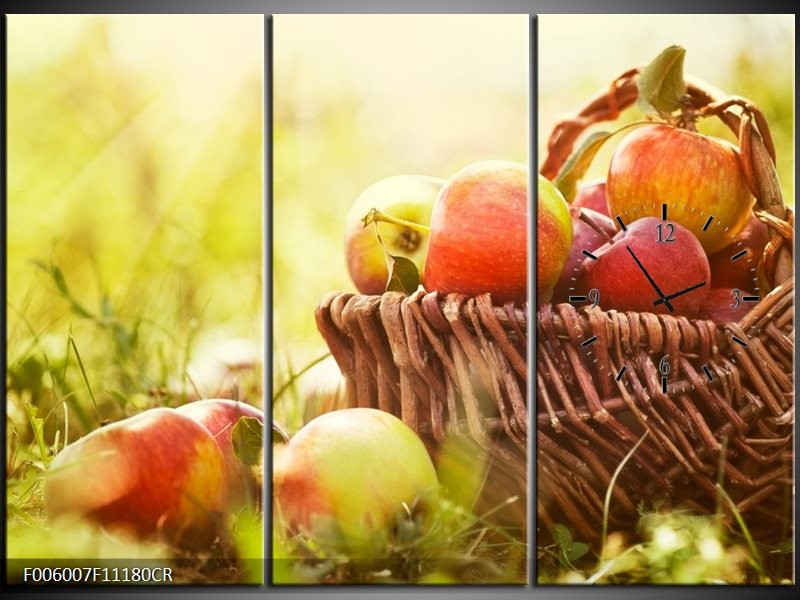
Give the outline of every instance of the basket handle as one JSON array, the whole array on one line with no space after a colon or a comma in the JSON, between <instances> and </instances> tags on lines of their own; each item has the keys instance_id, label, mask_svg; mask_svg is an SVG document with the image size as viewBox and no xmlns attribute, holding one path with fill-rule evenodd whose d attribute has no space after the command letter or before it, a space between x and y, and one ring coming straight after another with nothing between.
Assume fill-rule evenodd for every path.
<instances>
[{"instance_id":1,"label":"basket handle","mask_svg":"<svg viewBox=\"0 0 800 600\"><path fill-rule=\"evenodd\" d=\"M756 217L767 225L770 232L770 241L766 246L762 263L767 283L773 288L793 276L793 213L784 203L775 164L775 149L767 122L759 108L745 97L727 96L698 78L687 78L687 93L683 100L684 110L699 116L717 116L738 137L740 162L747 186L756 199L754 210ZM577 113L566 117L556 124L548 140L547 149L540 171L548 179L554 179L571 153L578 137L589 127L598 122L616 120L622 111L634 103L639 95L637 84L642 67L636 67L626 71L612 81L608 89L592 97Z\"/></svg>"}]
</instances>

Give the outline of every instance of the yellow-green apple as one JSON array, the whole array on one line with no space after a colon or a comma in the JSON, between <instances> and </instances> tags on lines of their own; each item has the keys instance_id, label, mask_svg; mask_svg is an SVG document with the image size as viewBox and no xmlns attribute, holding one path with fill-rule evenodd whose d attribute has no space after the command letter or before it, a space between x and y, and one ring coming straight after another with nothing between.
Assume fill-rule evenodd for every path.
<instances>
[{"instance_id":1,"label":"yellow-green apple","mask_svg":"<svg viewBox=\"0 0 800 600\"><path fill-rule=\"evenodd\" d=\"M258 505L260 500L260 484L252 467L244 463L235 453L232 438L232 431L241 417L248 417L257 419L264 426L264 416L261 410L247 403L226 399L204 399L185 404L175 409L180 413L192 419L207 429L214 439L222 454L228 486L228 492L231 508L237 509L248 504Z\"/></svg>"},{"instance_id":2,"label":"yellow-green apple","mask_svg":"<svg viewBox=\"0 0 800 600\"><path fill-rule=\"evenodd\" d=\"M552 300L554 304L568 301L570 295L586 294L586 290L580 276L580 267L584 260L588 260L583 253L584 250L591 252L595 250L606 243L608 238L613 237L616 232L615 223L608 217L592 209L576 207L573 202L569 209L573 225L573 233L571 247L560 277L555 287ZM596 225L593 227L580 217L582 210L585 219L589 219ZM606 232L606 238L594 228L596 227Z\"/></svg>"},{"instance_id":3,"label":"yellow-green apple","mask_svg":"<svg viewBox=\"0 0 800 600\"><path fill-rule=\"evenodd\" d=\"M744 301L741 299L753 295L744 289L734 288L712 288L700 308L699 318L711 320L718 324L723 324L740 321L756 304Z\"/></svg>"},{"instance_id":4,"label":"yellow-green apple","mask_svg":"<svg viewBox=\"0 0 800 600\"><path fill-rule=\"evenodd\" d=\"M220 518L227 506L227 486L223 458L217 445L208 430L174 409L154 408L96 430L69 445L59 452L49 467L45 480L44 497L48 517L52 519L70 515L84 517L110 529L122 530L143 539L156 537L176 546L197 549L208 548L217 537Z\"/></svg>"},{"instance_id":5,"label":"yellow-green apple","mask_svg":"<svg viewBox=\"0 0 800 600\"><path fill-rule=\"evenodd\" d=\"M762 257L764 249L769 240L769 235L767 227L753 215L749 219L744 229L735 237L735 241L709 257L709 261L711 272L711 284L715 287L725 288L723 287L746 289L752 289L755 284L757 266ZM747 255L736 261L732 261L731 257L738 254L743 250L747 250Z\"/></svg>"},{"instance_id":6,"label":"yellow-green apple","mask_svg":"<svg viewBox=\"0 0 800 600\"><path fill-rule=\"evenodd\" d=\"M569 207L584 208L593 210L606 216L610 216L608 207L606 191L606 183L604 179L599 179L582 184L579 188L574 198Z\"/></svg>"},{"instance_id":7,"label":"yellow-green apple","mask_svg":"<svg viewBox=\"0 0 800 600\"><path fill-rule=\"evenodd\" d=\"M353 203L346 218L345 245L345 256L349 273L358 291L363 294L374 295L382 294L385 290L389 276L386 257L386 251L393 255L406 257L413 261L419 270L423 268L428 244L427 233L420 229L395 223L381 222L377 224L378 231L386 249L381 245L372 223L365 227L362 220L371 209L375 208L396 218L425 226L429 225L435 199L443 183L440 178L418 175L395 175L375 182L363 191Z\"/></svg>"},{"instance_id":8,"label":"yellow-green apple","mask_svg":"<svg viewBox=\"0 0 800 600\"><path fill-rule=\"evenodd\" d=\"M426 290L444 293L457 293L473 296L488 292L496 303L510 301L523 302L527 299L528 209L528 186L529 172L525 165L507 161L491 160L471 164L455 173L445 182L436 199L431 218L429 245L422 278Z\"/></svg>"},{"instance_id":9,"label":"yellow-green apple","mask_svg":"<svg viewBox=\"0 0 800 600\"><path fill-rule=\"evenodd\" d=\"M662 204L677 208L669 212L669 217L690 230L700 241L707 254L712 254L730 243L730 235L736 235L745 227L755 201L748 190L741 170L738 149L727 141L684 129L666 125L648 125L635 130L624 138L617 147L610 162L607 178L607 195L610 216L620 215L628 219L661 215ZM723 225L712 225L703 231L709 216Z\"/></svg>"},{"instance_id":10,"label":"yellow-green apple","mask_svg":"<svg viewBox=\"0 0 800 600\"><path fill-rule=\"evenodd\" d=\"M387 412L369 408L351 408L330 412L315 418L298 431L274 456L273 487L278 517L290 533L304 532L324 544L329 544L353 557L376 558L383 552L397 518L418 501L437 491L438 479L430 457L421 439L399 419Z\"/></svg>"},{"instance_id":11,"label":"yellow-green apple","mask_svg":"<svg viewBox=\"0 0 800 600\"><path fill-rule=\"evenodd\" d=\"M570 252L573 234L573 226L567 203L556 187L539 173L537 187L538 196L537 203L537 295L539 304L551 301L554 289L561 275Z\"/></svg>"},{"instance_id":12,"label":"yellow-green apple","mask_svg":"<svg viewBox=\"0 0 800 600\"><path fill-rule=\"evenodd\" d=\"M582 263L581 276L587 289L597 289L599 293L599 305L605 310L665 313L695 317L708 293L710 277L708 260L699 241L688 229L677 223L649 216L632 222L616 234L611 242L602 246L592 253L597 259L589 258ZM658 242L658 227L666 224L673 225L665 231L671 231L671 243Z\"/></svg>"}]
</instances>

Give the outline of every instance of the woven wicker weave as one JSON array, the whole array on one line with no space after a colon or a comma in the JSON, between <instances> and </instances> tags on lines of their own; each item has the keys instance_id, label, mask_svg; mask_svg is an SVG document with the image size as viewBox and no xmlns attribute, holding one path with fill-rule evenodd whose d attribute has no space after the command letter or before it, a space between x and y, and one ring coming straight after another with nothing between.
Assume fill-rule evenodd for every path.
<instances>
[{"instance_id":1,"label":"woven wicker weave","mask_svg":"<svg viewBox=\"0 0 800 600\"><path fill-rule=\"evenodd\" d=\"M613 473L635 443L648 433L619 476L613 489L611 525L632 530L641 501L652 506L663 501L711 514L721 505L717 483L729 494L759 540L777 542L791 536L794 326L792 262L793 224L778 187L769 130L760 113L750 102L737 98L718 101L703 85L689 85L689 106L699 114L716 115L739 135L744 177L757 199L757 216L769 225L772 238L762 262L764 276L772 289L741 322L724 326L678 317L545 305L537 311L536 340L537 513L542 534L554 523L566 523L582 540L598 542L605 495ZM528 418L528 306L493 306L490 296L441 295L419 291L409 296L391 292L377 297L332 292L321 301L316 313L318 327L345 376L349 405L380 408L396 415L421 434L432 449L449 433L465 433L492 452L498 466L487 492L493 500L514 492L526 499ZM541 172L552 179L571 152L573 144L589 125L618 117L620 111L635 101L637 68L616 79L608 92L591 100L581 112L556 125ZM674 367L667 394L662 394L656 361L667 353ZM596 335L595 362L579 351L582 340ZM629 387L617 383L607 373L627 365ZM733 334L753 340L746 351L729 341ZM715 375L711 384L697 372L706 364Z\"/></svg>"}]
</instances>

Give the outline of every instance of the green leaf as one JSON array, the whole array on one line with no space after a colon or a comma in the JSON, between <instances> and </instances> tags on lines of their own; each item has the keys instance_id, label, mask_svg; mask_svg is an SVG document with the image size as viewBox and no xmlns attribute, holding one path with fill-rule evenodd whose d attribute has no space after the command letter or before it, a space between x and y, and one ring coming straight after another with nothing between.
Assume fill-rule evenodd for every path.
<instances>
[{"instance_id":1,"label":"green leaf","mask_svg":"<svg viewBox=\"0 0 800 600\"><path fill-rule=\"evenodd\" d=\"M625 125L612 132L601 131L595 132L586 138L579 148L573 152L564 164L553 182L568 203L572 202L577 192L578 183L583 179L591 164L600 149L609 138L629 128L650 123L647 121L636 121Z\"/></svg>"},{"instance_id":2,"label":"green leaf","mask_svg":"<svg viewBox=\"0 0 800 600\"><path fill-rule=\"evenodd\" d=\"M683 67L686 50L682 46L673 45L663 51L640 73L637 83L639 93L638 106L644 113L661 115L670 114L680 108L680 101L686 93L686 84L683 77Z\"/></svg>"},{"instance_id":3,"label":"green leaf","mask_svg":"<svg viewBox=\"0 0 800 600\"><path fill-rule=\"evenodd\" d=\"M572 535L568 528L564 525L559 523L553 526L552 534L557 544L562 550L572 546Z\"/></svg>"},{"instance_id":4,"label":"green leaf","mask_svg":"<svg viewBox=\"0 0 800 600\"><path fill-rule=\"evenodd\" d=\"M232 431L232 441L235 455L244 463L248 465L257 465L262 457L263 439L263 428L261 423L257 418L244 416L239 418Z\"/></svg>"},{"instance_id":5,"label":"green leaf","mask_svg":"<svg viewBox=\"0 0 800 600\"><path fill-rule=\"evenodd\" d=\"M387 253L387 265L389 269L389 276L386 287L386 291L396 291L401 292L407 295L413 293L420 286L420 275L415 263L411 260L405 257L392 255Z\"/></svg>"},{"instance_id":6,"label":"green leaf","mask_svg":"<svg viewBox=\"0 0 800 600\"><path fill-rule=\"evenodd\" d=\"M566 553L567 558L572 562L577 560L586 554L589 550L589 546L582 542L574 542Z\"/></svg>"},{"instance_id":7,"label":"green leaf","mask_svg":"<svg viewBox=\"0 0 800 600\"><path fill-rule=\"evenodd\" d=\"M573 152L562 167L554 181L554 183L569 204L576 195L578 182L582 180L596 155L602 146L614 133L599 131L590 135L577 150Z\"/></svg>"},{"instance_id":8,"label":"green leaf","mask_svg":"<svg viewBox=\"0 0 800 600\"><path fill-rule=\"evenodd\" d=\"M280 424L273 420L272 425L272 443L289 443L289 436Z\"/></svg>"}]
</instances>

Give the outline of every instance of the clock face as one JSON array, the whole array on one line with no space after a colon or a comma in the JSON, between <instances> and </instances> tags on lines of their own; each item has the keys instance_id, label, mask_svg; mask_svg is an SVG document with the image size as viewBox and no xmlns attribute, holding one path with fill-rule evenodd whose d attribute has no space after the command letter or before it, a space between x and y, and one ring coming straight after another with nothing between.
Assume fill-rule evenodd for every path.
<instances>
[{"instance_id":1,"label":"clock face","mask_svg":"<svg viewBox=\"0 0 800 600\"><path fill-rule=\"evenodd\" d=\"M660 218L643 216L654 212L649 207L612 216L619 230L612 245L606 244L601 233L589 240L570 282L568 301L575 307L588 306L618 311L617 317L622 318L621 313L653 313L689 318L711 318L703 312L713 293L714 305L739 316L729 318L734 322L761 299L756 272L759 257L729 230L726 224L709 214L697 236L677 224L682 221L680 211L691 210L676 204L662 204ZM678 366L679 352L664 351L664 355L651 357L649 382L657 381L662 394L682 393L726 375L729 371L722 362L711 357L697 371L685 362ZM599 367L619 385L629 385L632 371L629 358L615 360L604 352L604 361L595 351L596 336L589 336L580 344L588 359L610 367ZM714 233L719 237L719 230L731 238L729 244L710 257L711 270L705 268L705 254L699 241L704 234ZM724 327L724 334L734 351L728 360L735 362L748 347L749 339L742 329ZM725 281L728 285L715 287L715 280ZM736 282L736 287L729 286L731 281Z\"/></svg>"}]
</instances>

